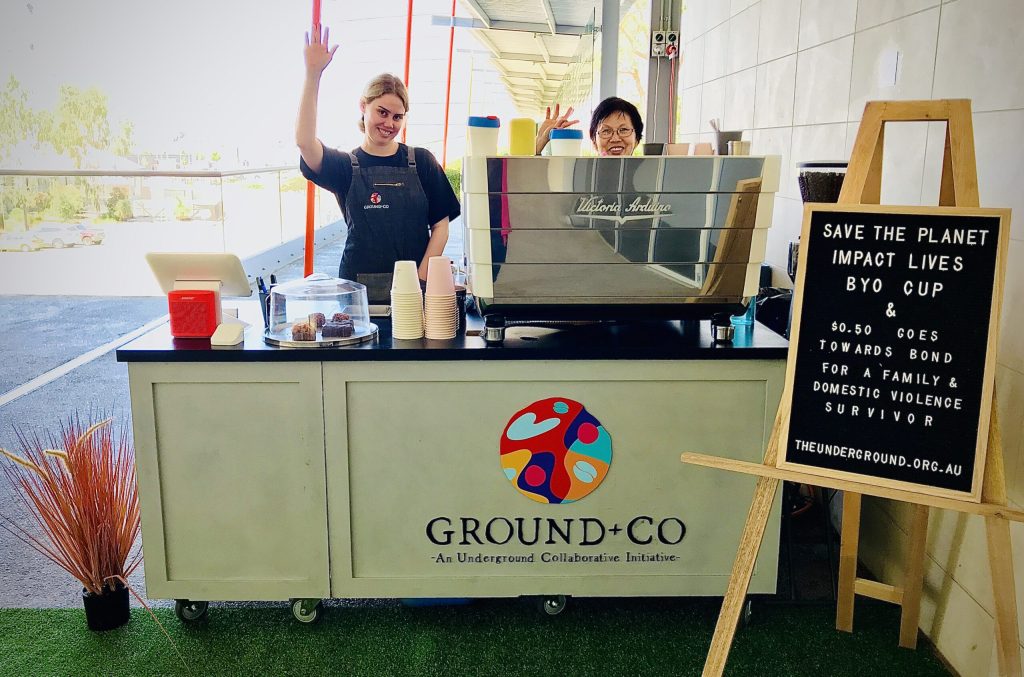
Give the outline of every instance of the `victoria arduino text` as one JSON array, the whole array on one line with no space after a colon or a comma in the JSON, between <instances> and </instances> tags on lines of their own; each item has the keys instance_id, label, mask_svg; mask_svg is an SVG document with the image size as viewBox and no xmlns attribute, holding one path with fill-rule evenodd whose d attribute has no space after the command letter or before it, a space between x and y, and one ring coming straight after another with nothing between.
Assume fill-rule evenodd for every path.
<instances>
[{"instance_id":1,"label":"victoria arduino text","mask_svg":"<svg viewBox=\"0 0 1024 677\"><path fill-rule=\"evenodd\" d=\"M608 527L601 519L591 517L575 518L517 518L493 517L483 522L475 517L448 518L444 516L432 518L426 525L426 536L433 544L441 546L458 545L504 545L514 542L525 546L562 544L585 546L597 546L607 539L620 538L622 533L634 545L648 545L654 543L665 545L677 545L685 537L686 527L682 520L672 517L661 519L642 515L632 518L624 527L616 523Z\"/></svg>"}]
</instances>

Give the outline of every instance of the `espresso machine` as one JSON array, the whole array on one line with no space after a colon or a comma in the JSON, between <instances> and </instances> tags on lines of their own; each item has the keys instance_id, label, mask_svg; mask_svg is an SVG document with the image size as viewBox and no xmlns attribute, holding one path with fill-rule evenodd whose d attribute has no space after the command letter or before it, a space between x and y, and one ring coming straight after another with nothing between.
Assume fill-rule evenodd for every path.
<instances>
[{"instance_id":1,"label":"espresso machine","mask_svg":"<svg viewBox=\"0 0 1024 677\"><path fill-rule=\"evenodd\" d=\"M469 284L486 323L488 342L500 342L505 326L513 322L648 319L700 320L722 312L739 314L756 294L779 180L780 156L510 157L465 157L463 167L463 221Z\"/></svg>"}]
</instances>

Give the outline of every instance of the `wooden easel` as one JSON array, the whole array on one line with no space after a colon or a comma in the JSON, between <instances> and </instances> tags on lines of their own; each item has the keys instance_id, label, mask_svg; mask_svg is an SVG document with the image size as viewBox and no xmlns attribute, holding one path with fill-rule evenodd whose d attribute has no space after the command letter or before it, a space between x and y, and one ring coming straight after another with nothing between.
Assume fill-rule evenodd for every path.
<instances>
[{"instance_id":1,"label":"wooden easel","mask_svg":"<svg viewBox=\"0 0 1024 677\"><path fill-rule=\"evenodd\" d=\"M911 102L871 102L866 106L838 203L843 204L880 204L885 122L902 121L947 121L939 201L940 206L979 207L979 201L970 100ZM837 629L852 633L855 594L892 603L901 606L899 646L916 649L925 563L929 506L918 504L914 506L902 587L856 577L862 497L859 493L846 491L843 502L836 624ZM990 442L990 453L987 462L995 458L994 465L986 465L986 478L998 475L1000 487L993 496L982 496L985 502L1006 503L1004 472L1000 443Z\"/></svg>"},{"instance_id":2,"label":"wooden easel","mask_svg":"<svg viewBox=\"0 0 1024 677\"><path fill-rule=\"evenodd\" d=\"M790 395L787 383L762 464L744 462L684 452L682 462L757 475L758 479L703 673L706 677L722 675L780 479L843 490L844 497L837 628L852 632L854 594L901 604L900 646L916 647L929 508L938 507L984 516L994 597L997 658L1000 676L1022 677L1009 521L1024 521L1024 511L1008 508L1002 450L994 398L989 427L981 503L922 494L776 467L782 434L788 420ZM865 108L839 202L847 204L880 204L884 123L899 121L947 121L939 206L977 207L979 203L970 100L940 100L936 101L869 102ZM905 501L915 506L904 582L900 588L856 577L861 500L864 494ZM1001 285L992 290L1001 297Z\"/></svg>"}]
</instances>

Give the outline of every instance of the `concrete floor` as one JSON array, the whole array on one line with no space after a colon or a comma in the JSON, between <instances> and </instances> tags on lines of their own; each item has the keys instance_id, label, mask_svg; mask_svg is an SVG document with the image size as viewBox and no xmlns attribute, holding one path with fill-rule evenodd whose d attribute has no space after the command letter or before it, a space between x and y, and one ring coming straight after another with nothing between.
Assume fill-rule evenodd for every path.
<instances>
[{"instance_id":1,"label":"concrete floor","mask_svg":"<svg viewBox=\"0 0 1024 677\"><path fill-rule=\"evenodd\" d=\"M93 412L113 416L118 424L132 424L126 364L116 362L114 350L130 332L166 315L166 300L162 297L112 297L0 295L0 314L6 327L0 336L0 447L17 453L20 446L17 432L44 437L76 413L85 416ZM68 574L4 529L0 528L0 607L39 608L80 606L80 586ZM32 526L5 477L0 477L0 514L28 528ZM344 240L340 239L317 251L313 270L336 276ZM53 376L56 369L94 351L103 353L47 383L11 400L18 389L38 378ZM279 281L302 277L302 260L296 260L277 271ZM145 598L142 566L129 582ZM171 603L166 600L146 600L159 606Z\"/></svg>"}]
</instances>

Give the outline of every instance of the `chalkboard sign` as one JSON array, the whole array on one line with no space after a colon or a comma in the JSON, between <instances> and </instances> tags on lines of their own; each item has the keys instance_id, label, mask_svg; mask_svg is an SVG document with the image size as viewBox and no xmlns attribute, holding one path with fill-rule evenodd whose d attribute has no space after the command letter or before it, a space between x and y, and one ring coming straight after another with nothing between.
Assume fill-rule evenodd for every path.
<instances>
[{"instance_id":1,"label":"chalkboard sign","mask_svg":"<svg viewBox=\"0 0 1024 677\"><path fill-rule=\"evenodd\" d=\"M992 397L999 312L1009 226L1009 210L995 209L817 204L805 207L787 378L789 424L783 431L779 467L935 495L980 500Z\"/></svg>"}]
</instances>

